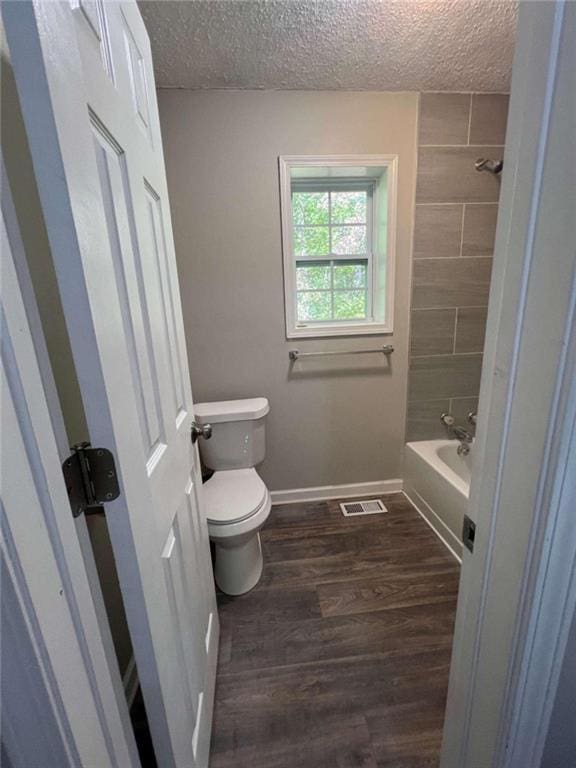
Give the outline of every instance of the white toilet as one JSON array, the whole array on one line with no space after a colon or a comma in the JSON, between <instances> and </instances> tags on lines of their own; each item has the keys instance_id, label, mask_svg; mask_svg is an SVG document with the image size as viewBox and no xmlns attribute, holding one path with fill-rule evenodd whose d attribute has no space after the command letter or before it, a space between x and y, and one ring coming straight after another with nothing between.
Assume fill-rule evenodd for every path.
<instances>
[{"instance_id":1,"label":"white toilet","mask_svg":"<svg viewBox=\"0 0 576 768\"><path fill-rule=\"evenodd\" d=\"M211 439L202 441L200 449L204 465L214 471L214 475L203 485L209 535L215 546L215 580L220 589L228 595L241 595L256 586L262 572L263 562L259 532L269 515L271 507L270 493L254 468L263 461L265 454L265 419L270 407L266 397L219 402L195 404L195 420L201 426L209 424L213 427Z\"/></svg>"}]
</instances>

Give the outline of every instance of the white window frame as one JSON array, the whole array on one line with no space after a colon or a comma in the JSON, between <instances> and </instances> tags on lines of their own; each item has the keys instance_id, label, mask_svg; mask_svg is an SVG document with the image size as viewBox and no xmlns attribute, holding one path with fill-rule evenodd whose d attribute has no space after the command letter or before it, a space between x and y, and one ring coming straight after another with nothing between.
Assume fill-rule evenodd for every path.
<instances>
[{"instance_id":1,"label":"white window frame","mask_svg":"<svg viewBox=\"0 0 576 768\"><path fill-rule=\"evenodd\" d=\"M389 334L393 333L397 188L398 155L330 155L324 156L280 156L279 162L281 197L281 214L284 276L286 335L288 339ZM369 308L372 308L380 280L380 270L385 269L384 317L344 321L299 323L297 319L297 306L296 259L293 244L292 188L291 169L295 168L334 167L380 167L386 169L387 198L387 233L384 253L375 253L373 247L367 257L369 264ZM371 244L377 243L376 232L377 223L375 215L369 224L370 230L369 239ZM376 184L373 194L372 210L376 209L378 192ZM357 182L364 180L369 183L371 177L354 177ZM318 260L335 259L334 255L330 254ZM319 186L326 184L326 180L318 178ZM338 177L333 180L345 182L345 177ZM314 256L299 261L315 261ZM354 258L347 256L343 259Z\"/></svg>"},{"instance_id":2,"label":"white window frame","mask_svg":"<svg viewBox=\"0 0 576 768\"><path fill-rule=\"evenodd\" d=\"M345 191L361 191L367 194L367 201L366 221L362 224L351 224L346 226L366 227L366 252L356 254L335 254L331 248L328 254L320 256L313 255L298 257L294 254L295 267L304 262L309 264L330 262L331 266L336 262L344 263L362 260L367 262L366 297L366 310L369 318L373 313L373 304L374 292L373 287L376 283L378 265L374 263L375 224L373 220L373 213L375 201L375 189L378 179L361 179L340 178L336 179L304 179L300 182L296 181L291 181L291 204L294 191L329 192L338 190ZM334 226L331 220L331 205L329 204L329 218L328 225L330 245L332 242L332 231ZM302 291L296 286L294 299L297 313L298 296ZM326 326L326 321L310 321L311 326ZM368 318L357 319L359 320L341 321L337 323L348 322L363 323L368 322ZM331 294L333 300L335 291L332 286L331 289L322 289ZM301 226L293 225L292 233ZM331 269L332 279L334 274Z\"/></svg>"}]
</instances>

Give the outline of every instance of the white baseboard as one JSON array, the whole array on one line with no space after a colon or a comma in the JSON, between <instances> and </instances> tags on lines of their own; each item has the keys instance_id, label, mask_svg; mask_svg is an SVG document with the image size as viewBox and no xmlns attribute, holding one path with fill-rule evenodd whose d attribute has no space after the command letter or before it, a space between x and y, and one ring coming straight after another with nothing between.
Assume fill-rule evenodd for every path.
<instances>
[{"instance_id":1,"label":"white baseboard","mask_svg":"<svg viewBox=\"0 0 576 768\"><path fill-rule=\"evenodd\" d=\"M399 478L390 480L371 482L304 488L287 490L271 491L272 504L275 505L335 499L346 498L355 498L382 495L401 491L403 487L403 480Z\"/></svg>"},{"instance_id":2,"label":"white baseboard","mask_svg":"<svg viewBox=\"0 0 576 768\"><path fill-rule=\"evenodd\" d=\"M452 555L460 565L462 562L462 544L448 528L445 524L417 492L412 488L403 488L403 494Z\"/></svg>"},{"instance_id":3,"label":"white baseboard","mask_svg":"<svg viewBox=\"0 0 576 768\"><path fill-rule=\"evenodd\" d=\"M129 710L132 705L138 689L139 683L137 671L134 656L132 656L129 661L122 678L122 681L127 702Z\"/></svg>"}]
</instances>

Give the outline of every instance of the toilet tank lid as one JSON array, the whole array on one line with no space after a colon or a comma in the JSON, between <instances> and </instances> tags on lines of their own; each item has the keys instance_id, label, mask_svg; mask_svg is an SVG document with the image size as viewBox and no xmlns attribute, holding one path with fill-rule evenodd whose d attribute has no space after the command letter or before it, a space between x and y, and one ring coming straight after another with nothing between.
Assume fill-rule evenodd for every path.
<instances>
[{"instance_id":1,"label":"toilet tank lid","mask_svg":"<svg viewBox=\"0 0 576 768\"><path fill-rule=\"evenodd\" d=\"M197 422L201 424L237 421L258 419L264 417L269 411L269 404L267 398L259 397L260 398L245 399L215 402L199 403L195 404L194 411Z\"/></svg>"}]
</instances>

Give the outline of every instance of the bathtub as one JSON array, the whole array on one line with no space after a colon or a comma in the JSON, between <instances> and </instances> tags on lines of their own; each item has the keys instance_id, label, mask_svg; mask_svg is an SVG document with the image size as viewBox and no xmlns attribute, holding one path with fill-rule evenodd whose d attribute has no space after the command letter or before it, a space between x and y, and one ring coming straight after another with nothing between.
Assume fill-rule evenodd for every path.
<instances>
[{"instance_id":1,"label":"bathtub","mask_svg":"<svg viewBox=\"0 0 576 768\"><path fill-rule=\"evenodd\" d=\"M456 558L460 561L462 552L461 535L464 515L467 509L471 474L471 459L473 448L468 456L457 455L458 440L432 440L406 443L404 471L404 492L420 513Z\"/></svg>"}]
</instances>

